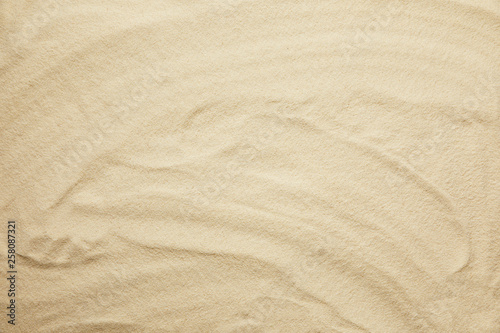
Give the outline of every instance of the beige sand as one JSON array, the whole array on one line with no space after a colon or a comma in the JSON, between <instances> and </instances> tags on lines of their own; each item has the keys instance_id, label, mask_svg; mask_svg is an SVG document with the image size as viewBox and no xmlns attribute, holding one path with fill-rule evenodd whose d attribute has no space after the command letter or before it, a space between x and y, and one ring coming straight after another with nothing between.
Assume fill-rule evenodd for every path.
<instances>
[{"instance_id":1,"label":"beige sand","mask_svg":"<svg viewBox=\"0 0 500 333\"><path fill-rule=\"evenodd\" d=\"M500 183L499 98L500 4L497 0L455 1L235 0L3 0L1 6L0 102L2 262L1 309L7 308L7 220L17 221L17 308L15 326L8 324L7 310L1 311L0 332L235 332L367 332L378 333L429 332L500 333Z\"/></svg>"}]
</instances>

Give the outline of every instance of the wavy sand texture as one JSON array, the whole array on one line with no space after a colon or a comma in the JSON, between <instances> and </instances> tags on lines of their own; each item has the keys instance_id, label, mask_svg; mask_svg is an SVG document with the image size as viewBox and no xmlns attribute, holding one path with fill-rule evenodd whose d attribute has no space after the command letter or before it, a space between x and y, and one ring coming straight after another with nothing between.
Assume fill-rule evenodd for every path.
<instances>
[{"instance_id":1,"label":"wavy sand texture","mask_svg":"<svg viewBox=\"0 0 500 333\"><path fill-rule=\"evenodd\" d=\"M50 333L130 332L235 333L239 332L394 333L417 332L500 333L500 122L499 99L500 3L496 0L482 1L212 0L3 0L0 5L0 167L0 218L17 220L17 325L9 325L2 311L0 323L1 332ZM1 279L0 308L7 308L7 280ZM1 267L7 267L7 238L2 235Z\"/></svg>"}]
</instances>

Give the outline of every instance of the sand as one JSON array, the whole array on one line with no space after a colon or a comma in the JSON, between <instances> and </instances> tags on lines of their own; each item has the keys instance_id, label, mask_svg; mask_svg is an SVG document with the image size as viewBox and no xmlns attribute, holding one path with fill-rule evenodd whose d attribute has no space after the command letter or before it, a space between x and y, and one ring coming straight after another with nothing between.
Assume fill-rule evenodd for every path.
<instances>
[{"instance_id":1,"label":"sand","mask_svg":"<svg viewBox=\"0 0 500 333\"><path fill-rule=\"evenodd\" d=\"M181 332L388 333L421 332L500 333L500 3L496 1L417 1L179 0L3 0L0 5L0 189L0 213L2 228L1 332L141 332ZM8 273L8 221L15 221L15 273ZM11 274L15 274L15 296L8 296ZM11 299L15 301L15 320L8 316Z\"/></svg>"}]
</instances>

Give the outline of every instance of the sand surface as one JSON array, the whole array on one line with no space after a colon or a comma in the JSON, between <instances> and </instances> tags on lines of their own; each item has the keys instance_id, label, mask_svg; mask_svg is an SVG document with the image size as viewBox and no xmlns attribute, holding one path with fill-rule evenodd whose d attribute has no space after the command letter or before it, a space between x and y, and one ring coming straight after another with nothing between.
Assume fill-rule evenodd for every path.
<instances>
[{"instance_id":1,"label":"sand surface","mask_svg":"<svg viewBox=\"0 0 500 333\"><path fill-rule=\"evenodd\" d=\"M1 237L0 331L30 333L147 332L210 333L266 332L301 333L391 333L418 332L500 333L500 2L496 0L473 1L219 0L4 0L0 2L0 208ZM16 326L8 323L7 226L8 220L16 220Z\"/></svg>"}]
</instances>

